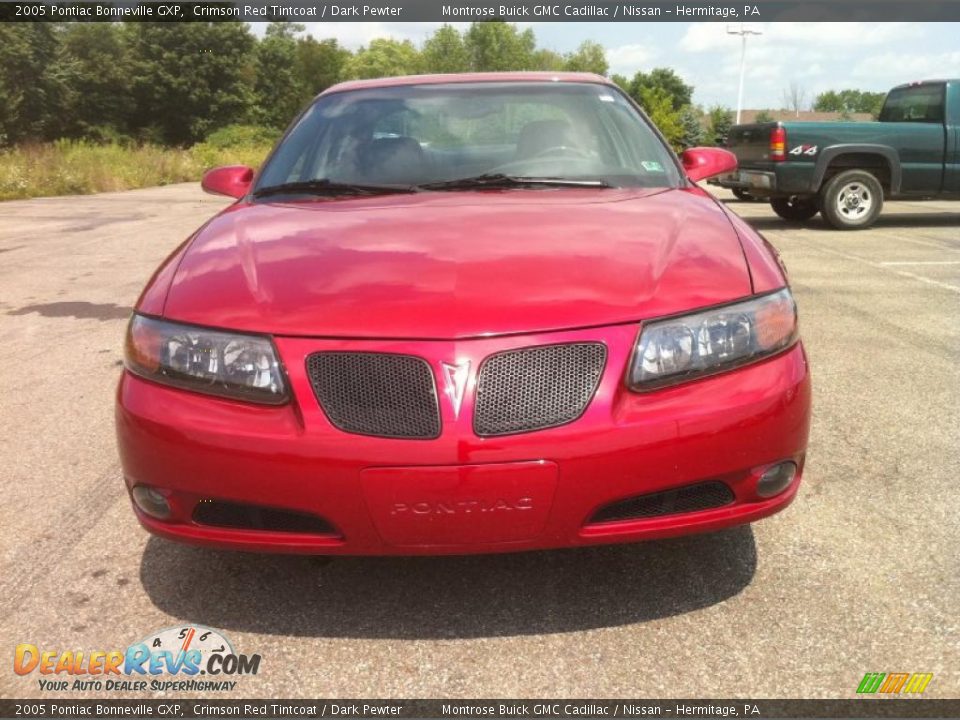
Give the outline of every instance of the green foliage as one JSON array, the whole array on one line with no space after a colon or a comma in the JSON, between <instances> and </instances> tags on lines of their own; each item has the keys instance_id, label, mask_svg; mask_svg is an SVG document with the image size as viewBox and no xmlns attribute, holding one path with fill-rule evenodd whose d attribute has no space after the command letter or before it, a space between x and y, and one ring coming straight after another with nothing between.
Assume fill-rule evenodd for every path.
<instances>
[{"instance_id":1,"label":"green foliage","mask_svg":"<svg viewBox=\"0 0 960 720\"><path fill-rule=\"evenodd\" d=\"M533 62L533 56L536 49L536 40L531 28L520 32L516 26L502 21L474 22L465 34L465 43L470 62L470 68L474 71L502 71L531 69Z\"/></svg>"},{"instance_id":2,"label":"green foliage","mask_svg":"<svg viewBox=\"0 0 960 720\"><path fill-rule=\"evenodd\" d=\"M303 93L302 102L305 102L330 87L344 80L346 66L351 56L350 51L340 47L336 39L327 39L319 41L311 37L300 37L297 43L297 70Z\"/></svg>"},{"instance_id":3,"label":"green foliage","mask_svg":"<svg viewBox=\"0 0 960 720\"><path fill-rule=\"evenodd\" d=\"M68 89L64 97L63 115L64 121L63 134L72 137L82 136L103 141L118 141L127 137L126 132L135 110L128 70L129 56L121 27L112 23L66 23L62 34L58 56Z\"/></svg>"},{"instance_id":4,"label":"green foliage","mask_svg":"<svg viewBox=\"0 0 960 720\"><path fill-rule=\"evenodd\" d=\"M347 62L346 73L349 78L364 79L403 75L418 74L422 69L421 56L416 47L408 40L401 41L380 38L372 40L366 48L362 48Z\"/></svg>"},{"instance_id":5,"label":"green foliage","mask_svg":"<svg viewBox=\"0 0 960 720\"><path fill-rule=\"evenodd\" d=\"M733 111L728 108L718 105L714 105L708 112L708 122L707 141L711 144L718 144L728 135L730 130L734 123L734 116Z\"/></svg>"},{"instance_id":6,"label":"green foliage","mask_svg":"<svg viewBox=\"0 0 960 720\"><path fill-rule=\"evenodd\" d=\"M641 89L640 104L651 120L674 148L678 150L682 149L685 136L685 128L682 121L681 113L674 109L671 96L664 88L656 87L650 87Z\"/></svg>"},{"instance_id":7,"label":"green foliage","mask_svg":"<svg viewBox=\"0 0 960 720\"><path fill-rule=\"evenodd\" d=\"M327 88L346 79L440 72L533 70L590 72L605 75L609 69L603 45L589 40L565 55L537 45L534 31L501 21L473 22L464 32L448 24L437 28L419 47L411 42L377 38L353 53L331 39L318 40L306 34L304 25L272 21L260 38L241 22L18 23L0 24L0 137L0 159L0 198L111 190L198 179L204 168L220 163L257 164L303 105ZM693 89L669 68L657 68L633 77L614 76L613 81L641 103L675 148L699 143L700 123L689 106ZM496 122L476 122L462 130L474 139L500 142L529 118L524 112ZM452 141L437 130L433 141L439 146ZM544 111L530 108L530 118L540 118Z\"/></svg>"},{"instance_id":8,"label":"green foliage","mask_svg":"<svg viewBox=\"0 0 960 720\"><path fill-rule=\"evenodd\" d=\"M680 122L683 132L680 142L682 149L685 149L702 145L704 141L704 130L701 123L701 113L696 109L691 106L686 106L680 112Z\"/></svg>"},{"instance_id":9,"label":"green foliage","mask_svg":"<svg viewBox=\"0 0 960 720\"><path fill-rule=\"evenodd\" d=\"M629 94L630 88L630 80L622 74L615 74L610 77L611 81L623 90Z\"/></svg>"},{"instance_id":10,"label":"green foliage","mask_svg":"<svg viewBox=\"0 0 960 720\"><path fill-rule=\"evenodd\" d=\"M64 131L64 115L61 110L66 104L68 84L64 68L57 62L62 23L0 23L0 67L4 68L0 76L0 139L9 144L55 136Z\"/></svg>"},{"instance_id":11,"label":"green foliage","mask_svg":"<svg viewBox=\"0 0 960 720\"><path fill-rule=\"evenodd\" d=\"M530 60L529 69L540 71L561 71L565 69L566 61L562 55L554 51L547 49L537 49L532 55Z\"/></svg>"},{"instance_id":12,"label":"green foliage","mask_svg":"<svg viewBox=\"0 0 960 720\"><path fill-rule=\"evenodd\" d=\"M848 116L854 113L868 113L875 117L879 114L885 95L884 93L864 91L853 89L846 89L837 91L832 90L819 94L814 101L814 110L822 112L831 112L844 113Z\"/></svg>"},{"instance_id":13,"label":"green foliage","mask_svg":"<svg viewBox=\"0 0 960 720\"><path fill-rule=\"evenodd\" d=\"M133 61L130 68L137 111L132 124L141 136L159 139L168 144L179 145L195 142L217 127L239 121L249 116L254 98L249 79L255 71L251 65L255 41L247 25L239 22L143 23L138 22L125 25Z\"/></svg>"},{"instance_id":14,"label":"green foliage","mask_svg":"<svg viewBox=\"0 0 960 720\"><path fill-rule=\"evenodd\" d=\"M167 148L154 145L129 146L112 143L104 144L80 140L61 140L53 143L39 144L25 144L17 148L0 152L0 200L124 190L180 182L195 181L210 167L229 164L259 165L269 150L269 145L214 148L205 143L189 149Z\"/></svg>"},{"instance_id":15,"label":"green foliage","mask_svg":"<svg viewBox=\"0 0 960 720\"><path fill-rule=\"evenodd\" d=\"M569 71L588 72L600 75L606 75L609 67L606 58L606 53L602 45L594 41L586 40L574 52L567 55L564 65L564 69Z\"/></svg>"},{"instance_id":16,"label":"green foliage","mask_svg":"<svg viewBox=\"0 0 960 720\"><path fill-rule=\"evenodd\" d=\"M257 44L255 53L256 75L254 86L254 105L252 115L257 122L275 128L284 128L295 115L304 101L306 92L303 87L298 67L297 34L304 30L304 26L287 22L275 22L268 26L265 37Z\"/></svg>"},{"instance_id":17,"label":"green foliage","mask_svg":"<svg viewBox=\"0 0 960 720\"><path fill-rule=\"evenodd\" d=\"M757 113L754 119L754 123L765 123L772 122L775 120L768 110L762 110Z\"/></svg>"},{"instance_id":18,"label":"green foliage","mask_svg":"<svg viewBox=\"0 0 960 720\"><path fill-rule=\"evenodd\" d=\"M650 90L660 91L668 97L674 111L678 111L692 103L693 86L686 84L671 68L655 68L648 73L637 72L630 81L626 91L640 104L645 91Z\"/></svg>"},{"instance_id":19,"label":"green foliage","mask_svg":"<svg viewBox=\"0 0 960 720\"><path fill-rule=\"evenodd\" d=\"M280 133L276 128L252 125L234 124L216 130L206 137L204 142L211 147L222 150L241 147L272 145L279 139Z\"/></svg>"},{"instance_id":20,"label":"green foliage","mask_svg":"<svg viewBox=\"0 0 960 720\"><path fill-rule=\"evenodd\" d=\"M422 59L425 71L433 73L454 73L470 71L470 57L463 37L457 29L450 25L445 24L434 32L432 36L425 41L422 51Z\"/></svg>"}]
</instances>

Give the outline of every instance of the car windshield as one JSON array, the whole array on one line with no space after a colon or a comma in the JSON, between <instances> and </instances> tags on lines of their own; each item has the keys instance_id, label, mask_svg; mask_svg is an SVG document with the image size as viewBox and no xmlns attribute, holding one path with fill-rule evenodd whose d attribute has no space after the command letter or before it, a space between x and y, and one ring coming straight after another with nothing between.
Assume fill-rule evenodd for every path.
<instances>
[{"instance_id":1,"label":"car windshield","mask_svg":"<svg viewBox=\"0 0 960 720\"><path fill-rule=\"evenodd\" d=\"M274 196L287 184L292 192L324 193L324 188L355 186L367 193L371 188L412 187L435 190L507 186L519 188L566 187L677 187L681 179L673 155L630 102L617 89L600 84L555 82L430 84L371 88L333 93L319 98L296 123L263 169L254 194Z\"/></svg>"}]
</instances>

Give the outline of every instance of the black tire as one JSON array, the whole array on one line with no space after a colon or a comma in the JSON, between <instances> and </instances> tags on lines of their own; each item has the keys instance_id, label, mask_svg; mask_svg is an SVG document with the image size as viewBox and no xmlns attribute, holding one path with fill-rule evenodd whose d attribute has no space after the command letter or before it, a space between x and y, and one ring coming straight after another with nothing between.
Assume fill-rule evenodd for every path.
<instances>
[{"instance_id":1,"label":"black tire","mask_svg":"<svg viewBox=\"0 0 960 720\"><path fill-rule=\"evenodd\" d=\"M740 200L746 202L754 201L756 199L748 191L741 188L731 188L732 192L735 197Z\"/></svg>"},{"instance_id":2,"label":"black tire","mask_svg":"<svg viewBox=\"0 0 960 720\"><path fill-rule=\"evenodd\" d=\"M820 189L820 204L824 218L833 228L841 230L854 230L869 228L880 215L883 204L883 189L878 179L872 173L862 170L849 170L840 173L833 177Z\"/></svg>"},{"instance_id":3,"label":"black tire","mask_svg":"<svg viewBox=\"0 0 960 720\"><path fill-rule=\"evenodd\" d=\"M804 222L809 220L815 216L820 210L815 198L792 196L787 197L777 197L770 200L771 207L780 217L793 222Z\"/></svg>"}]
</instances>

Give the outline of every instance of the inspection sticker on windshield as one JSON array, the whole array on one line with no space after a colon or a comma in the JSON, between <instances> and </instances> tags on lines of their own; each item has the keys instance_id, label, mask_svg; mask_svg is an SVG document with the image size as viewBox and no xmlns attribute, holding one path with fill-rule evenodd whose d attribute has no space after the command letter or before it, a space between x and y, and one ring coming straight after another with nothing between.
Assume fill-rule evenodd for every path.
<instances>
[{"instance_id":1,"label":"inspection sticker on windshield","mask_svg":"<svg viewBox=\"0 0 960 720\"><path fill-rule=\"evenodd\" d=\"M615 98L611 95L607 94L600 94L602 95L598 95L599 100L605 102L615 102Z\"/></svg>"},{"instance_id":2,"label":"inspection sticker on windshield","mask_svg":"<svg viewBox=\"0 0 960 720\"><path fill-rule=\"evenodd\" d=\"M661 163L654 161L642 161L641 164L644 169L649 172L662 172L663 170Z\"/></svg>"}]
</instances>

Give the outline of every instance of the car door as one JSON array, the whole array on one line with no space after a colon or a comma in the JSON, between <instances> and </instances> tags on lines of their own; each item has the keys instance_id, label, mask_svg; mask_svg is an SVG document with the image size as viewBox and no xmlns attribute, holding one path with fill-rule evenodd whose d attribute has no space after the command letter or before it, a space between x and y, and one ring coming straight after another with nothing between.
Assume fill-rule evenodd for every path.
<instances>
[{"instance_id":1,"label":"car door","mask_svg":"<svg viewBox=\"0 0 960 720\"><path fill-rule=\"evenodd\" d=\"M902 177L901 192L905 194L928 195L940 193L944 189L946 152L948 143L954 139L947 137L948 129L944 121L946 108L945 83L919 83L914 85L895 88L888 96L879 119L884 123L884 137L897 151L901 164Z\"/></svg>"},{"instance_id":2,"label":"car door","mask_svg":"<svg viewBox=\"0 0 960 720\"><path fill-rule=\"evenodd\" d=\"M953 194L960 194L960 81L952 81L947 86L947 133L948 143L946 155L945 178L944 188L945 192Z\"/></svg>"}]
</instances>

